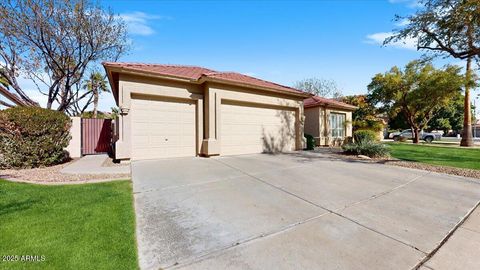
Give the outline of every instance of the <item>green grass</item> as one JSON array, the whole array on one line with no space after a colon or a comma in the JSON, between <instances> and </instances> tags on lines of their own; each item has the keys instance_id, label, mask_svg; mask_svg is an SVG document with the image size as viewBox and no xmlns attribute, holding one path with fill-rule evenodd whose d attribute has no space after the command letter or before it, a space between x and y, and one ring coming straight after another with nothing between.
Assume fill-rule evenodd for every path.
<instances>
[{"instance_id":1,"label":"green grass","mask_svg":"<svg viewBox=\"0 0 480 270\"><path fill-rule=\"evenodd\" d=\"M480 149L476 148L466 148L443 146L417 145L406 143L389 143L391 151L391 155L396 158L404 160L426 163L430 164L439 165L462 168L475 169L480 170Z\"/></svg>"},{"instance_id":2,"label":"green grass","mask_svg":"<svg viewBox=\"0 0 480 270\"><path fill-rule=\"evenodd\" d=\"M93 184L50 186L8 182L0 179L0 269L138 269L134 229L134 216L132 198L131 181L118 181ZM5 255L21 256L26 255L44 256L45 261L37 262L4 262Z\"/></svg>"}]
</instances>

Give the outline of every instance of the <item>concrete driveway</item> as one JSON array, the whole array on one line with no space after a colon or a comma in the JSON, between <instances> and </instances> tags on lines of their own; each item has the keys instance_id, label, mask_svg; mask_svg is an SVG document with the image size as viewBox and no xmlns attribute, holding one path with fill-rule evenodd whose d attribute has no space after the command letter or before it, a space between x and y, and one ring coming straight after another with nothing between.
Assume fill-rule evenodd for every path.
<instances>
[{"instance_id":1,"label":"concrete driveway","mask_svg":"<svg viewBox=\"0 0 480 270\"><path fill-rule=\"evenodd\" d=\"M463 178L385 165L337 160L321 153L300 152L280 155L250 155L212 158L188 158L132 162L132 173L137 221L137 236L141 269L177 268L182 269L411 269L419 264L465 216L480 201L480 183Z\"/></svg>"}]
</instances>

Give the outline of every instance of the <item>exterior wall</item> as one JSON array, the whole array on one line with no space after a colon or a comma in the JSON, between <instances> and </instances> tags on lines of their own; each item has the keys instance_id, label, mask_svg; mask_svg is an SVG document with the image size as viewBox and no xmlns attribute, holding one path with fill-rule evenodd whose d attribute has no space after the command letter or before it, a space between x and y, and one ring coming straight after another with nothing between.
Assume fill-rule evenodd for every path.
<instances>
[{"instance_id":1,"label":"exterior wall","mask_svg":"<svg viewBox=\"0 0 480 270\"><path fill-rule=\"evenodd\" d=\"M325 108L324 111L324 117L325 123L323 132L325 135L323 142L323 145L328 146L336 146L341 145L346 137L351 137L352 135L352 112L350 111L345 111L337 109L333 109ZM330 114L332 113L337 113L344 114L346 115L345 119L346 123L345 130L345 136L343 139L339 139L331 137L330 124L329 125Z\"/></svg>"},{"instance_id":2,"label":"exterior wall","mask_svg":"<svg viewBox=\"0 0 480 270\"><path fill-rule=\"evenodd\" d=\"M121 112L118 122L119 135L115 145L116 159L131 159L131 153L131 112L130 112L132 96L140 95L144 98L150 96L162 99L193 102L196 106L197 142L196 151L197 155L209 156L221 154L221 138L220 111L222 102L238 102L256 106L268 106L272 108L293 111L295 115L295 130L296 134L295 149L303 149L305 144L303 133L304 114L303 109L303 98L284 94L272 94L246 88L214 83L194 84L186 82L174 82L167 80L148 78L135 75L120 74L119 83L119 98L118 102Z\"/></svg>"},{"instance_id":3,"label":"exterior wall","mask_svg":"<svg viewBox=\"0 0 480 270\"><path fill-rule=\"evenodd\" d=\"M295 112L295 128L296 136L295 149L299 150L304 148L305 142L303 135L304 118L303 107L303 97L293 98L287 95L259 93L257 91L239 87L214 83L208 83L205 87L205 120L204 125L205 135L204 142L202 146L201 154L206 156L217 155L221 153L220 144L221 146L221 126L220 122L221 116L221 106L222 102L232 102L248 104L254 106L264 106L276 109L291 110Z\"/></svg>"},{"instance_id":4,"label":"exterior wall","mask_svg":"<svg viewBox=\"0 0 480 270\"><path fill-rule=\"evenodd\" d=\"M77 158L81 157L81 118L79 117L71 117L72 123L70 130L71 139L68 146L67 145L66 151L68 151L71 158Z\"/></svg>"},{"instance_id":5,"label":"exterior wall","mask_svg":"<svg viewBox=\"0 0 480 270\"><path fill-rule=\"evenodd\" d=\"M160 97L170 100L181 100L194 102L196 106L197 128L197 148L196 150L198 154L202 145L203 123L203 88L198 85L190 84L183 82L175 82L132 75L120 74L119 83L119 105L121 112L118 123L119 135L117 142L115 143L116 159L131 159L131 115L130 111L132 95L138 95Z\"/></svg>"},{"instance_id":6,"label":"exterior wall","mask_svg":"<svg viewBox=\"0 0 480 270\"><path fill-rule=\"evenodd\" d=\"M338 139L332 138L331 134L329 121L331 113L336 113L345 114L346 125L345 130L345 137L352 137L352 111L345 111L337 109L316 106L316 107L305 108L305 133L312 135L315 139L318 146L328 146L339 145L343 143L343 139Z\"/></svg>"},{"instance_id":7,"label":"exterior wall","mask_svg":"<svg viewBox=\"0 0 480 270\"><path fill-rule=\"evenodd\" d=\"M320 138L321 140L321 133L322 119L320 115L321 113L321 107L311 107L309 108L305 108L304 112L305 114L305 125L304 132L307 134L311 135L315 138L316 144L317 145L321 145Z\"/></svg>"}]
</instances>

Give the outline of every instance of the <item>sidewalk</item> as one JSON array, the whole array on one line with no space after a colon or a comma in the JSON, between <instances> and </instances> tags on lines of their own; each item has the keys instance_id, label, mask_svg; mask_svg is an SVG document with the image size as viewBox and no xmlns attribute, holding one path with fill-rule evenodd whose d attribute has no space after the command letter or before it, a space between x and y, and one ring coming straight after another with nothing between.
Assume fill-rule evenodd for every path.
<instances>
[{"instance_id":1,"label":"sidewalk","mask_svg":"<svg viewBox=\"0 0 480 270\"><path fill-rule=\"evenodd\" d=\"M102 166L109 157L106 155L88 155L79 159L79 160L64 168L60 171L61 173L72 174L130 174L130 164L126 164L120 165L121 164L110 166Z\"/></svg>"},{"instance_id":2,"label":"sidewalk","mask_svg":"<svg viewBox=\"0 0 480 270\"><path fill-rule=\"evenodd\" d=\"M433 270L480 269L480 207L477 207L465 222L459 227L442 247L426 262L418 269L425 270Z\"/></svg>"}]
</instances>

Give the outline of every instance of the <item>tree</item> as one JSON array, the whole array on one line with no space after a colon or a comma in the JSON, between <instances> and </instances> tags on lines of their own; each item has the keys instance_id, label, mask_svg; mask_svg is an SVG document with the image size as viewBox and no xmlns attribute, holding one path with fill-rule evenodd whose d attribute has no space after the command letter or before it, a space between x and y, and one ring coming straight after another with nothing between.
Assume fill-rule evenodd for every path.
<instances>
[{"instance_id":1,"label":"tree","mask_svg":"<svg viewBox=\"0 0 480 270\"><path fill-rule=\"evenodd\" d=\"M378 113L376 108L375 107L368 99L367 95L353 95L349 96L346 96L342 97L341 101L343 102L357 107L357 108L352 114L352 119L355 120L360 120L370 118L375 118Z\"/></svg>"},{"instance_id":2,"label":"tree","mask_svg":"<svg viewBox=\"0 0 480 270\"><path fill-rule=\"evenodd\" d=\"M31 79L36 83L39 91L47 96L47 109L57 105L57 110L61 111L72 112L76 104L83 102L91 96L91 92L82 92L82 82L86 71L101 61L114 61L126 52L127 48L126 26L120 17L115 15L98 4L94 4L88 0L5 0L0 2L0 68L0 77L8 82L11 87L8 92L17 96L27 105L39 106L21 88L16 79L21 75Z\"/></svg>"},{"instance_id":3,"label":"tree","mask_svg":"<svg viewBox=\"0 0 480 270\"><path fill-rule=\"evenodd\" d=\"M398 31L391 37L385 40L385 43L395 42L410 38L417 39L417 49L430 51L435 56L450 56L459 59L466 60L465 80L464 89L465 94L464 105L463 133L461 146L473 146L472 131L472 118L470 98L470 90L475 84L471 65L473 60L480 55L480 1L476 0L420 0L423 7L413 15L405 17L396 16L396 21L407 21L409 23Z\"/></svg>"},{"instance_id":4,"label":"tree","mask_svg":"<svg viewBox=\"0 0 480 270\"><path fill-rule=\"evenodd\" d=\"M379 113L377 109L368 98L367 95L354 95L350 96L341 97L341 101L348 104L356 106L358 108L352 112L352 125L354 130L365 129L371 130L377 132L381 131L384 127L384 122L378 115Z\"/></svg>"},{"instance_id":5,"label":"tree","mask_svg":"<svg viewBox=\"0 0 480 270\"><path fill-rule=\"evenodd\" d=\"M463 129L463 118L464 114L463 110L464 104L464 96L459 93L459 94L449 100L448 104L439 109L439 110L432 118L429 125L429 129L443 130L445 134L450 130L457 132Z\"/></svg>"},{"instance_id":6,"label":"tree","mask_svg":"<svg viewBox=\"0 0 480 270\"><path fill-rule=\"evenodd\" d=\"M101 93L106 92L110 92L105 76L101 74L101 73L97 71L93 71L90 75L88 81L87 79L83 85L83 88L90 92L92 92L92 96L91 97L84 106L85 109L81 111L83 112L90 104L90 100L91 101L93 97L93 106L94 104L93 113L93 118L97 118L98 106L99 97Z\"/></svg>"},{"instance_id":7,"label":"tree","mask_svg":"<svg viewBox=\"0 0 480 270\"><path fill-rule=\"evenodd\" d=\"M430 62L420 61L416 60L408 63L403 70L395 66L389 71L383 74L376 74L368 86L369 92L369 98L375 104L380 105L380 109L392 116L403 113L414 134L414 143L419 143L419 131L427 127L430 120L441 107L447 105L450 99L459 93L464 82L464 77L460 75L461 68L456 66L447 66L443 69L435 69Z\"/></svg>"},{"instance_id":8,"label":"tree","mask_svg":"<svg viewBox=\"0 0 480 270\"><path fill-rule=\"evenodd\" d=\"M7 98L11 103L5 102L7 101L0 100L0 105L7 107L12 107L15 105L30 105L25 103L23 103L25 102L16 95L10 92L9 89L10 85L8 80L7 80L1 76L2 72L4 72L4 69L0 67L0 95L1 95Z\"/></svg>"},{"instance_id":9,"label":"tree","mask_svg":"<svg viewBox=\"0 0 480 270\"><path fill-rule=\"evenodd\" d=\"M309 79L304 79L295 83L294 86L296 88L315 95L323 97L338 98L342 97L341 91L337 85L336 81L331 80L315 78L307 78Z\"/></svg>"}]
</instances>

